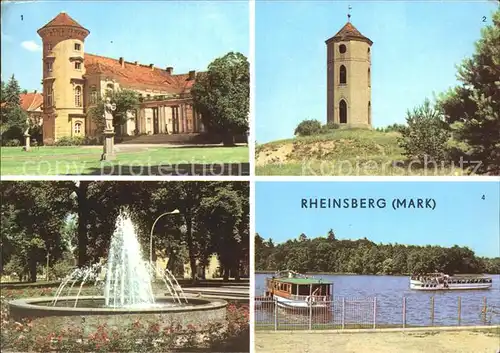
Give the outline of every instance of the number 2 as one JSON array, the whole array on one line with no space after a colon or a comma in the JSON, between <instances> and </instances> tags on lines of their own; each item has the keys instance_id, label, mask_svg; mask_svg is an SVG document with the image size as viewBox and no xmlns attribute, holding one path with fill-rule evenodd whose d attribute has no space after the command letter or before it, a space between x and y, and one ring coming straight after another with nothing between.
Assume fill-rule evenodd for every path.
<instances>
[{"instance_id":1,"label":"number 2","mask_svg":"<svg viewBox=\"0 0 500 353\"><path fill-rule=\"evenodd\" d=\"M483 16L482 18L482 22L486 22L486 16Z\"/></svg>"}]
</instances>

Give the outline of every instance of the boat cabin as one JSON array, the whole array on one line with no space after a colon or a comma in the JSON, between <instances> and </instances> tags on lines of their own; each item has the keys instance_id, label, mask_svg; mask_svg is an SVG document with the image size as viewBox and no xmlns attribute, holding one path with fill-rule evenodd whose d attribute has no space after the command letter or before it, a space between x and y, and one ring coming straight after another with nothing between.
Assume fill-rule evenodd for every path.
<instances>
[{"instance_id":1,"label":"boat cabin","mask_svg":"<svg viewBox=\"0 0 500 353\"><path fill-rule=\"evenodd\" d=\"M301 301L311 301L315 302L320 301L331 301L333 292L333 283L324 281L320 279L308 278L274 278L267 278L267 294L273 297L276 296L290 300Z\"/></svg>"}]
</instances>

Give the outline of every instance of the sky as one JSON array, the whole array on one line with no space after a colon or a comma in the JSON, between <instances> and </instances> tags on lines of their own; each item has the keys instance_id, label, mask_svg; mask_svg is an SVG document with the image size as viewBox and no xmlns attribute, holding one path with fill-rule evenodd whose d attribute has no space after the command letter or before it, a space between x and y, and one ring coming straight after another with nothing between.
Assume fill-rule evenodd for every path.
<instances>
[{"instance_id":1,"label":"sky","mask_svg":"<svg viewBox=\"0 0 500 353\"><path fill-rule=\"evenodd\" d=\"M256 25L255 43L256 107L256 140L260 143L292 137L296 126L305 119L316 119L326 124L326 40L336 34L347 23L347 8L351 5L351 22L362 34L374 41L371 51L372 124L376 127L383 127L395 123L404 123L406 111L422 103L426 97L430 99L456 84L456 65L473 53L475 41L480 39L480 29L491 22L491 14L498 5L492 1L372 1L277 1L271 2L257 1L255 11Z\"/></svg>"},{"instance_id":2,"label":"sky","mask_svg":"<svg viewBox=\"0 0 500 353\"><path fill-rule=\"evenodd\" d=\"M272 238L275 243L282 243L289 239L297 239L302 232L311 238L320 236L324 237L331 228L338 239L355 239L366 238L376 243L393 243L419 245L437 245L448 247L455 245L470 247L478 256L500 257L500 184L496 182L299 182L257 182L255 194L256 200L256 232L265 239ZM371 198L386 198L388 207L381 209L306 209L301 207L301 198ZM394 198L433 198L436 202L435 209L393 209L390 205Z\"/></svg>"},{"instance_id":3,"label":"sky","mask_svg":"<svg viewBox=\"0 0 500 353\"><path fill-rule=\"evenodd\" d=\"M85 52L115 58L123 57L126 61L143 63L147 65L151 63L158 67L174 66L174 73L185 73L191 70L201 71L206 69L213 60L231 51L239 51L249 57L249 7L247 1L184 1L180 2L146 1L69 1L59 2L23 1L19 3L6 3L2 1L1 57L2 61L1 76L5 82L13 73L20 83L22 89L41 91L42 65L41 47L42 43L37 31L61 12L65 12L91 33L85 40Z\"/></svg>"}]
</instances>

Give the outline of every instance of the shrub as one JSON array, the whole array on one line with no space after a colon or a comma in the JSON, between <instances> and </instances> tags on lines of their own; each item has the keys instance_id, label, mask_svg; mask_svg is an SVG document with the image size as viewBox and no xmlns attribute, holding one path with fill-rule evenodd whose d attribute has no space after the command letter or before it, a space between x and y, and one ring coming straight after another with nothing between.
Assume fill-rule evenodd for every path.
<instances>
[{"instance_id":1,"label":"shrub","mask_svg":"<svg viewBox=\"0 0 500 353\"><path fill-rule=\"evenodd\" d=\"M424 158L436 161L444 161L448 155L447 142L450 137L448 126L442 119L440 112L431 106L430 101L426 99L423 104L412 111L408 111L406 119L407 125L400 131L402 135L398 140L398 143L404 150L403 154L412 159L424 160Z\"/></svg>"},{"instance_id":2,"label":"shrub","mask_svg":"<svg viewBox=\"0 0 500 353\"><path fill-rule=\"evenodd\" d=\"M17 147L21 145L20 140L16 139L10 139L12 140L8 140L5 142L5 146L10 147Z\"/></svg>"},{"instance_id":3,"label":"shrub","mask_svg":"<svg viewBox=\"0 0 500 353\"><path fill-rule=\"evenodd\" d=\"M57 262L52 266L52 267L49 273L50 277L56 279L63 278L67 276L74 268L73 262L70 260L62 260Z\"/></svg>"},{"instance_id":4,"label":"shrub","mask_svg":"<svg viewBox=\"0 0 500 353\"><path fill-rule=\"evenodd\" d=\"M340 125L333 122L328 122L328 123L322 126L321 129L320 133L330 133L334 131L332 130L336 130L340 128Z\"/></svg>"},{"instance_id":5,"label":"shrub","mask_svg":"<svg viewBox=\"0 0 500 353\"><path fill-rule=\"evenodd\" d=\"M305 120L300 123L299 124L296 128L294 134L300 136L306 136L315 135L320 133L322 128L321 123L320 121L310 119L312 120Z\"/></svg>"}]
</instances>

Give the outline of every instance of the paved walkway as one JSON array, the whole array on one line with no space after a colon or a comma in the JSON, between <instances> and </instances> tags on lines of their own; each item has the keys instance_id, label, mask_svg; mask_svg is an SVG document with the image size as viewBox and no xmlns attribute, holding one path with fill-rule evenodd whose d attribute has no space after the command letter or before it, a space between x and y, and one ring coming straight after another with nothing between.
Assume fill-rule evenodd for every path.
<instances>
[{"instance_id":1,"label":"paved walkway","mask_svg":"<svg viewBox=\"0 0 500 353\"><path fill-rule=\"evenodd\" d=\"M270 332L256 331L255 336L255 353L278 353L283 352L294 353L403 353L496 353L500 348L499 331L492 330L474 331L469 330L437 331L431 328L424 331L391 332L372 329L371 333L345 331L341 334L319 331L310 331L318 333L312 334L306 331L284 332Z\"/></svg>"}]
</instances>

